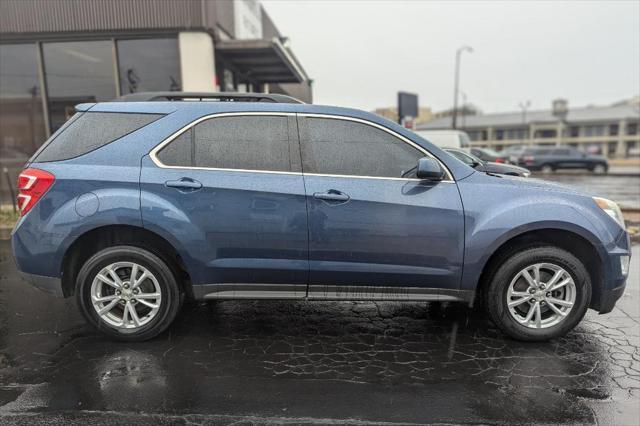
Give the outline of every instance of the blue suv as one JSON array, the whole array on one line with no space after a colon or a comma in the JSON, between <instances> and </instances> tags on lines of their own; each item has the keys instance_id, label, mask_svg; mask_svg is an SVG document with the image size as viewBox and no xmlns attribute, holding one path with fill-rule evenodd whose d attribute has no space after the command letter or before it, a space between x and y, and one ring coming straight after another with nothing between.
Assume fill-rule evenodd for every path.
<instances>
[{"instance_id":1,"label":"blue suv","mask_svg":"<svg viewBox=\"0 0 640 426\"><path fill-rule=\"evenodd\" d=\"M77 105L77 113L40 148L17 179L22 216L12 232L13 251L18 267L35 286L61 297L74 297L87 320L109 336L130 341L149 339L166 329L174 319L185 297L197 300L258 299L413 301L456 301L483 306L497 326L511 337L533 342L561 336L576 326L589 307L607 314L624 291L630 256L630 242L619 207L613 202L540 181L480 173L410 131L376 115L351 109L303 104L289 97L257 94L133 94L126 101Z\"/></svg>"}]
</instances>

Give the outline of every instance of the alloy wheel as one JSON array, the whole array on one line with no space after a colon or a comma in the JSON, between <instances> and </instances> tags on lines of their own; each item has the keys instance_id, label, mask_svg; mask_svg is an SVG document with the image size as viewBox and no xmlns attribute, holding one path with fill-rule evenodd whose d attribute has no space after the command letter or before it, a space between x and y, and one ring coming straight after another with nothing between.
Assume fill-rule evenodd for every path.
<instances>
[{"instance_id":1,"label":"alloy wheel","mask_svg":"<svg viewBox=\"0 0 640 426\"><path fill-rule=\"evenodd\" d=\"M526 267L516 274L512 280L507 290L506 301L510 315L520 324L529 328L539 329L552 327L563 321L571 311L575 303L576 295L576 286L573 278L566 270L559 266L551 263L537 263Z\"/></svg>"},{"instance_id":2,"label":"alloy wheel","mask_svg":"<svg viewBox=\"0 0 640 426\"><path fill-rule=\"evenodd\" d=\"M91 287L91 302L96 312L102 321L124 332L134 331L146 325L157 315L162 302L162 293L158 281L152 272L143 266L133 262L117 262L108 265L99 271L93 280Z\"/></svg>"}]
</instances>

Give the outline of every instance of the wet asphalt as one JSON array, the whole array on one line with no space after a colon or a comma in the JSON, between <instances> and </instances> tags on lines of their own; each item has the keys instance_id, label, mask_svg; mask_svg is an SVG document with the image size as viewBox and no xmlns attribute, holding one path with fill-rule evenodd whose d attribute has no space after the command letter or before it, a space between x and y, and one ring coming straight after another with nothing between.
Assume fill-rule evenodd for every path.
<instances>
[{"instance_id":1,"label":"wet asphalt","mask_svg":"<svg viewBox=\"0 0 640 426\"><path fill-rule=\"evenodd\" d=\"M640 420L640 246L635 247L628 288L614 311L606 316L590 311L576 330L563 338L546 343L529 344L507 339L481 314L459 304L232 301L213 303L187 303L172 328L152 341L136 344L109 341L84 323L72 299L55 299L33 288L18 276L11 257L9 240L0 240L0 424L130 424L375 423L550 423L634 425Z\"/></svg>"},{"instance_id":2,"label":"wet asphalt","mask_svg":"<svg viewBox=\"0 0 640 426\"><path fill-rule=\"evenodd\" d=\"M530 176L533 178L552 181L564 185L572 187L591 195L607 198L615 201L624 209L640 210L640 169L635 168L626 173L615 173L616 171L607 175L603 175L566 171L548 174L544 174L537 172Z\"/></svg>"}]
</instances>

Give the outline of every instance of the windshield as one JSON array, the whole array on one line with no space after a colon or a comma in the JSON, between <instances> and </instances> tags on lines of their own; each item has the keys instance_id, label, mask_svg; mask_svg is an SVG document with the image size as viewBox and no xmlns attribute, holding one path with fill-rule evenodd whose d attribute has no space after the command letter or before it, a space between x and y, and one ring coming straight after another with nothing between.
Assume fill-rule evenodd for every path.
<instances>
[{"instance_id":1,"label":"windshield","mask_svg":"<svg viewBox=\"0 0 640 426\"><path fill-rule=\"evenodd\" d=\"M516 154L525 150L525 147L523 146L510 146L512 147L508 147L502 151L508 154Z\"/></svg>"},{"instance_id":2,"label":"windshield","mask_svg":"<svg viewBox=\"0 0 640 426\"><path fill-rule=\"evenodd\" d=\"M481 164L482 162L481 160L469 153L458 150L449 149L445 149L445 151L452 155L457 159L468 165L472 166L475 164Z\"/></svg>"},{"instance_id":3,"label":"windshield","mask_svg":"<svg viewBox=\"0 0 640 426\"><path fill-rule=\"evenodd\" d=\"M460 134L459 132L459 137L460 145L462 148L466 148L470 146L470 140L467 134L463 132L461 132Z\"/></svg>"}]
</instances>

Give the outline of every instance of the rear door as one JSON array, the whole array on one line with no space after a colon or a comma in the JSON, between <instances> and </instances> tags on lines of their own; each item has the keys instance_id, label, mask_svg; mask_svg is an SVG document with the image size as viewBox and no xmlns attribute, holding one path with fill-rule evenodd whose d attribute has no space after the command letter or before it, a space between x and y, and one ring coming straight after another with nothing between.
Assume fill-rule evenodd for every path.
<instances>
[{"instance_id":1,"label":"rear door","mask_svg":"<svg viewBox=\"0 0 640 426\"><path fill-rule=\"evenodd\" d=\"M308 271L307 216L297 137L297 124L294 114L235 113L216 115L200 120L155 149L143 164L141 176L143 219L146 227L154 228L179 240L185 251L185 261L191 265L192 278L199 296L211 298L305 297Z\"/></svg>"},{"instance_id":2,"label":"rear door","mask_svg":"<svg viewBox=\"0 0 640 426\"><path fill-rule=\"evenodd\" d=\"M309 218L309 251L310 277L309 298L327 299L338 298L363 299L440 299L455 295L459 286L462 263L464 232L463 210L456 184L450 177L441 182L429 182L416 179L412 170L426 153L418 146L381 126L357 119L316 115L299 115L300 139Z\"/></svg>"}]
</instances>

